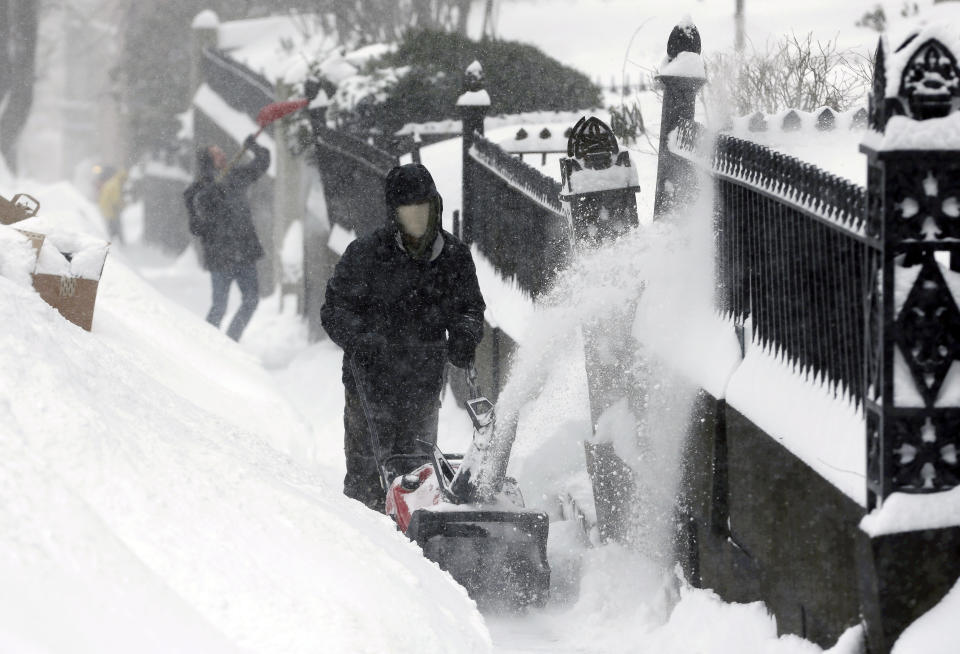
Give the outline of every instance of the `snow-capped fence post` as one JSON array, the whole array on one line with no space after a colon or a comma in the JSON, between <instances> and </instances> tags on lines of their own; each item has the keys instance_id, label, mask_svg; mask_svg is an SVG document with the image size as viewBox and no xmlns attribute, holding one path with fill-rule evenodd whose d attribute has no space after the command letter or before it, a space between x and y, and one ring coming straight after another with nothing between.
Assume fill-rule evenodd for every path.
<instances>
[{"instance_id":1,"label":"snow-capped fence post","mask_svg":"<svg viewBox=\"0 0 960 654\"><path fill-rule=\"evenodd\" d=\"M700 55L701 45L699 32L693 23L686 21L675 26L670 34L667 45L667 58L655 80L663 86L662 114L660 134L654 216L658 218L675 210L679 204L685 203L696 191L696 178L691 164L681 157L676 156L670 152L669 143L672 134L681 120L694 120L696 95L705 83L704 65Z\"/></svg>"},{"instance_id":2,"label":"snow-capped fence post","mask_svg":"<svg viewBox=\"0 0 960 654\"><path fill-rule=\"evenodd\" d=\"M471 176L465 172L469 169L467 161L474 139L474 133L484 135L484 120L490 105L490 98L484 86L484 76L482 66L478 61L474 61L465 71L464 82L465 91L458 98L456 106L462 121L462 199L461 221L464 242L470 245L474 240L477 214Z\"/></svg>"},{"instance_id":3,"label":"snow-capped fence post","mask_svg":"<svg viewBox=\"0 0 960 654\"><path fill-rule=\"evenodd\" d=\"M216 49L219 44L219 20L217 14L209 8L198 13L194 18L191 24L192 31L191 48L191 97L197 90L203 81L203 75L201 63L204 49Z\"/></svg>"},{"instance_id":4,"label":"snow-capped fence post","mask_svg":"<svg viewBox=\"0 0 960 654\"><path fill-rule=\"evenodd\" d=\"M630 332L636 306L629 304L616 317L584 326L583 335L593 435L584 441L587 466L592 483L601 538L629 541L632 509L635 503L637 489L633 470L618 454L612 443L625 441L615 432L626 429L634 432L627 437L636 438L635 422L611 419L614 415L634 415L632 398L636 396L636 384L630 372L635 350ZM561 160L561 198L570 214L576 248L589 248L608 244L638 224L636 193L639 189L636 168L632 166L628 150L620 150L612 130L596 117L582 118L573 129L568 141L568 157Z\"/></svg>"},{"instance_id":5,"label":"snow-capped fence post","mask_svg":"<svg viewBox=\"0 0 960 654\"><path fill-rule=\"evenodd\" d=\"M865 263L870 282L867 289L865 400L867 452L867 504L872 513L862 522L858 552L861 581L861 601L870 652L889 652L905 628L941 600L960 576L960 524L936 518L943 492L960 484L960 246L960 77L956 48L960 45L949 25L930 24L919 28L895 52L887 52L882 40L878 48L869 115L870 130L860 148L868 157L865 233L869 248Z\"/></svg>"}]
</instances>

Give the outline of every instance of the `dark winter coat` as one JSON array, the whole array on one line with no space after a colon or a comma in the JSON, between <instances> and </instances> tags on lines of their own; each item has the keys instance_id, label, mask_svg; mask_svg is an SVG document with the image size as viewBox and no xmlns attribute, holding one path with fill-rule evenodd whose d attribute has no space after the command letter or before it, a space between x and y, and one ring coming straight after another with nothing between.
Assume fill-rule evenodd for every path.
<instances>
[{"instance_id":1,"label":"dark winter coat","mask_svg":"<svg viewBox=\"0 0 960 654\"><path fill-rule=\"evenodd\" d=\"M198 158L199 171L198 180L184 192L190 218L190 232L200 238L207 270L225 271L253 263L265 254L256 233L247 194L247 188L267 171L270 161L270 154L267 149L255 143L246 145L255 157L251 162L234 166L220 182L216 182L216 172L202 154Z\"/></svg>"},{"instance_id":2,"label":"dark winter coat","mask_svg":"<svg viewBox=\"0 0 960 654\"><path fill-rule=\"evenodd\" d=\"M322 324L332 340L344 349L344 383L350 391L354 383L347 358L357 352L370 391L380 396L408 395L415 401L425 401L432 396L435 402L441 388L444 363L447 356L454 365L465 367L472 362L475 349L482 336L485 304L479 289L475 268L469 249L450 233L440 231L435 238L432 256L424 260L416 260L401 245L395 225L389 224L369 235L352 242L344 253L327 285L325 303L321 310Z\"/></svg>"}]
</instances>

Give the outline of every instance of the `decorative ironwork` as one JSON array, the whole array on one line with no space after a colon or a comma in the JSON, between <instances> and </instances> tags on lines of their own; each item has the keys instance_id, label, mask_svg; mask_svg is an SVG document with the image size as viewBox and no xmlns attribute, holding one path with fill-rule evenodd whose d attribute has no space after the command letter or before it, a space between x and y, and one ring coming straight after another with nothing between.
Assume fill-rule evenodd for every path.
<instances>
[{"instance_id":1,"label":"decorative ironwork","mask_svg":"<svg viewBox=\"0 0 960 654\"><path fill-rule=\"evenodd\" d=\"M891 478L893 489L902 492L928 492L948 489L960 485L960 466L957 434L960 430L960 412L953 411L934 416L900 416L888 417L891 458Z\"/></svg>"},{"instance_id":2,"label":"decorative ironwork","mask_svg":"<svg viewBox=\"0 0 960 654\"><path fill-rule=\"evenodd\" d=\"M932 254L923 260L920 272L895 322L895 339L906 360L918 389L927 407L933 407L939 395L942 385L953 362L960 360L960 311Z\"/></svg>"},{"instance_id":3,"label":"decorative ironwork","mask_svg":"<svg viewBox=\"0 0 960 654\"><path fill-rule=\"evenodd\" d=\"M928 241L949 238L960 239L960 184L955 175L955 168L904 165L896 167L889 174L893 202L891 206L894 214L888 224L892 232L887 233L887 238L893 238L899 241Z\"/></svg>"},{"instance_id":4,"label":"decorative ironwork","mask_svg":"<svg viewBox=\"0 0 960 654\"><path fill-rule=\"evenodd\" d=\"M564 266L568 255L570 241L568 219L563 213L559 199L560 185L481 136L475 133L473 144L464 162L464 176L470 180L467 190L475 207L474 243L504 278L513 278L522 289L535 297L551 285L556 272Z\"/></svg>"},{"instance_id":5,"label":"decorative ironwork","mask_svg":"<svg viewBox=\"0 0 960 654\"><path fill-rule=\"evenodd\" d=\"M682 52L692 52L697 54L701 54L701 38L697 27L691 23L683 23L675 26L672 30L668 38L667 47L667 53L668 59L672 61L676 56Z\"/></svg>"},{"instance_id":6,"label":"decorative ironwork","mask_svg":"<svg viewBox=\"0 0 960 654\"><path fill-rule=\"evenodd\" d=\"M576 123L569 138L567 151L568 157L579 159L583 161L586 168L591 169L605 169L613 165L613 155L620 151L613 131L602 121L594 116L588 118L583 117Z\"/></svg>"},{"instance_id":7,"label":"decorative ironwork","mask_svg":"<svg viewBox=\"0 0 960 654\"><path fill-rule=\"evenodd\" d=\"M836 115L828 106L820 112L817 117L817 129L820 131L831 131L835 128L836 120Z\"/></svg>"},{"instance_id":8,"label":"decorative ironwork","mask_svg":"<svg viewBox=\"0 0 960 654\"><path fill-rule=\"evenodd\" d=\"M865 189L796 159L757 144L726 135L712 135L695 121L681 121L674 133L671 151L710 170L716 179L717 198L715 216L718 306L738 324L750 319L757 339L797 366L799 371L829 380L837 393L844 389L858 403L864 398L865 314L864 299L872 282L867 261L867 240L864 236Z\"/></svg>"},{"instance_id":9,"label":"decorative ironwork","mask_svg":"<svg viewBox=\"0 0 960 654\"><path fill-rule=\"evenodd\" d=\"M868 319L864 329L868 346L865 373L870 394L867 417L868 508L873 508L892 492L934 492L960 485L960 407L957 400L954 375L960 362L960 309L939 257L948 254L954 264L960 236L960 151L877 151L863 146L868 158L868 274L874 279L867 296ZM882 44L878 47L870 116L871 128L884 131L889 117L902 114L917 121L946 116L960 107L960 73L956 58L943 43L916 32L895 51L905 59L897 97L886 97L888 58Z\"/></svg>"},{"instance_id":10,"label":"decorative ironwork","mask_svg":"<svg viewBox=\"0 0 960 654\"><path fill-rule=\"evenodd\" d=\"M886 93L886 57L882 37L878 42L875 57L872 92L869 97L868 114L868 123L871 129L883 132L887 122L887 114L885 97Z\"/></svg>"},{"instance_id":11,"label":"decorative ironwork","mask_svg":"<svg viewBox=\"0 0 960 654\"><path fill-rule=\"evenodd\" d=\"M905 101L911 117L921 120L945 116L957 108L960 97L960 74L955 57L944 45L935 39L930 39L918 47L906 65L901 78L900 95Z\"/></svg>"},{"instance_id":12,"label":"decorative ironwork","mask_svg":"<svg viewBox=\"0 0 960 654\"><path fill-rule=\"evenodd\" d=\"M785 202L793 205L799 210L860 235L864 230L864 204L865 190L854 183L762 145L723 134L717 135L710 133L694 121L680 121L676 130L671 152L711 167L714 172L757 187L766 192L777 194ZM704 159L712 151L712 160Z\"/></svg>"},{"instance_id":13,"label":"decorative ironwork","mask_svg":"<svg viewBox=\"0 0 960 654\"><path fill-rule=\"evenodd\" d=\"M483 89L485 84L485 75L482 66L478 61L474 61L465 71L464 78L464 87L467 92L475 92Z\"/></svg>"}]
</instances>

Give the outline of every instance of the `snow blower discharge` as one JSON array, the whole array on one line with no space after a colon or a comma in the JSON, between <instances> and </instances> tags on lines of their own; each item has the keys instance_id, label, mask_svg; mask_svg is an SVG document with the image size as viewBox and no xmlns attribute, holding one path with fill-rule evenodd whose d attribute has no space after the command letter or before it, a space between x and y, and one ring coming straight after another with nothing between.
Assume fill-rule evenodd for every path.
<instances>
[{"instance_id":1,"label":"snow blower discharge","mask_svg":"<svg viewBox=\"0 0 960 654\"><path fill-rule=\"evenodd\" d=\"M465 455L443 454L437 446L420 441L431 448L429 454L384 454L368 401L366 383L352 357L350 364L357 387L382 485L386 493L385 513L394 519L398 528L421 547L426 557L448 572L480 605L501 607L544 606L549 595L550 575L546 551L549 523L547 514L525 508L517 482L505 475L507 455L501 447L499 458L491 446L494 435L494 405L477 390L474 370L470 376L471 399L466 403L474 428L473 442ZM412 466L418 466L405 474L390 472L397 468L408 470Z\"/></svg>"}]
</instances>

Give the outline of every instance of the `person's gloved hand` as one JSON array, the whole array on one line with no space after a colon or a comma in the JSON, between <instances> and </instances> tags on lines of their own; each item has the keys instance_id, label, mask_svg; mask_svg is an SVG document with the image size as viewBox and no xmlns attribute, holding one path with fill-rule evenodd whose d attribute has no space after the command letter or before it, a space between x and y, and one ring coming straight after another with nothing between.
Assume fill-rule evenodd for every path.
<instances>
[{"instance_id":1,"label":"person's gloved hand","mask_svg":"<svg viewBox=\"0 0 960 654\"><path fill-rule=\"evenodd\" d=\"M243 143L244 148L251 149L257 145L256 140L257 136L255 134L251 134L246 137Z\"/></svg>"},{"instance_id":2,"label":"person's gloved hand","mask_svg":"<svg viewBox=\"0 0 960 654\"><path fill-rule=\"evenodd\" d=\"M375 361L381 358L387 347L387 340L383 335L373 332L369 332L360 335L357 339L352 355L358 364L362 366L367 367Z\"/></svg>"},{"instance_id":3,"label":"person's gloved hand","mask_svg":"<svg viewBox=\"0 0 960 654\"><path fill-rule=\"evenodd\" d=\"M458 336L455 332L450 334L448 345L448 358L453 365L459 368L468 369L472 366L474 359L474 347L468 339Z\"/></svg>"}]
</instances>

